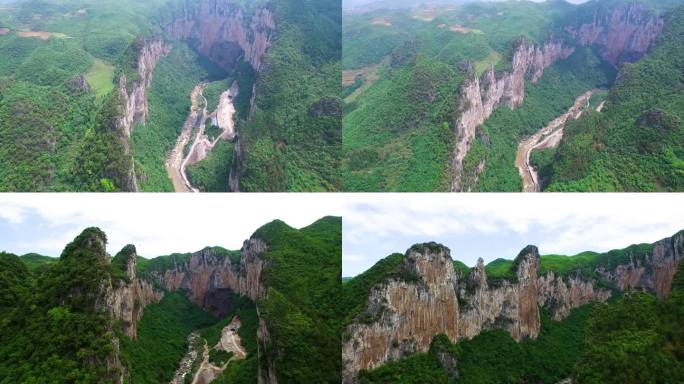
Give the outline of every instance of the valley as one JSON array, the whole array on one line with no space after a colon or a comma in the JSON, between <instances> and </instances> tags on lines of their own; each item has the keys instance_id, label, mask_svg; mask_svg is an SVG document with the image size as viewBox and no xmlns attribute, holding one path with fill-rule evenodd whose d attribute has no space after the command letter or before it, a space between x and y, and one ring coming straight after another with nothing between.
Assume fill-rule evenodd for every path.
<instances>
[{"instance_id":1,"label":"valley","mask_svg":"<svg viewBox=\"0 0 684 384\"><path fill-rule=\"evenodd\" d=\"M541 192L538 173L530 163L531 154L533 150L557 147L562 139L564 126L569 119L576 120L581 116L584 110L589 107L589 100L596 91L592 90L585 93L579 96L571 108L564 114L560 116L532 136L522 141L519 145L515 163L523 180L523 192ZM601 105L596 111L600 112Z\"/></svg>"},{"instance_id":2,"label":"valley","mask_svg":"<svg viewBox=\"0 0 684 384\"><path fill-rule=\"evenodd\" d=\"M167 172L173 184L175 192L200 192L191 183L187 174L187 168L202 161L209 156L220 140L233 140L236 136L234 119L236 112L232 100L238 95L237 82L233 83L230 90L223 91L220 95L220 100L216 110L209 114L208 102L203 93L207 85L203 82L197 85L191 93L191 109L173 149L169 154L166 162ZM217 129L221 132L210 137L207 132L211 128ZM222 180L227 184L229 180Z\"/></svg>"},{"instance_id":3,"label":"valley","mask_svg":"<svg viewBox=\"0 0 684 384\"><path fill-rule=\"evenodd\" d=\"M2 381L22 381L26 377L48 382L65 375L84 382L113 383L256 383L339 382L340 360L328 358L339 353L338 319L330 316L339 297L338 277L340 273L341 219L327 216L300 229L295 229L277 220L262 226L237 250L209 247L194 253L180 253L148 259L138 256L135 246L129 244L113 257L106 252L107 236L97 228L88 228L66 247L60 258L32 258L37 266L29 271L21 258L2 252L0 258L0 290L4 293L13 292L13 301L7 303L11 310L0 313L3 329L0 348ZM23 289L34 287L37 295L25 295ZM10 282L8 271L15 273Z\"/></svg>"},{"instance_id":4,"label":"valley","mask_svg":"<svg viewBox=\"0 0 684 384\"><path fill-rule=\"evenodd\" d=\"M393 6L380 2L345 12L343 70L349 74L366 70L387 55L391 60L372 72L377 74L372 82L347 81L344 85L345 105L342 171L346 189L352 191L395 191L510 192L532 189L531 175L514 166L518 145L572 107L572 100L593 89L608 88L610 94L602 109L622 103L613 96L628 72L658 58L659 66L651 66L653 76L681 73L668 65L679 60L674 52L657 54L673 41L681 23L681 2L672 1L656 5L646 1L595 1L577 5L561 2L474 2L449 5L437 4L428 5L406 2ZM681 125L653 134L671 144L654 151L628 154L623 145L578 141L573 134L562 137L556 151L546 150L542 156L545 182L540 190L605 191L680 190L681 175L677 164L683 149L674 137L682 134ZM631 105L630 119L612 123L597 122L593 114L585 114L570 125L582 124L586 133L593 132L597 142L603 134L616 138L623 135L613 125L623 125L622 132L636 130L638 116L651 107ZM625 172L626 164L644 170L636 173ZM680 117L682 111L674 106L670 113ZM626 162L624 167L612 161L617 157ZM430 153L423 148L427 140L433 149ZM445 138L441 127L452 132ZM571 155L566 148L566 143L574 149ZM649 104L662 104L650 98ZM537 99L543 91L545 100Z\"/></svg>"},{"instance_id":5,"label":"valley","mask_svg":"<svg viewBox=\"0 0 684 384\"><path fill-rule=\"evenodd\" d=\"M0 10L0 54L7 58L0 65L0 82L4 97L0 102L1 159L6 166L0 179L0 191L99 191L154 192L191 191L338 190L340 182L336 172L340 142L339 116L313 113L320 101L339 96L339 85L327 80L341 58L341 43L334 38L339 26L333 22L341 12L332 0L303 4L289 0L258 1L248 4L231 0L120 2L110 0L43 4L36 0L26 0ZM207 115L221 107L215 123L224 133L218 142L213 130L206 126L206 139L199 133L207 123L201 121L189 140L194 150L178 165L178 148L185 139L184 123L197 107L190 98L192 89L202 82L221 84L220 93L230 92L219 105L207 106ZM316 19L317 32L305 42L300 42L303 31ZM301 94L272 84L296 84L308 90ZM33 111L23 121L12 110L26 106ZM54 110L44 106L45 99L60 99ZM274 119L286 113L296 119ZM47 131L49 136L41 139L35 133Z\"/></svg>"}]
</instances>

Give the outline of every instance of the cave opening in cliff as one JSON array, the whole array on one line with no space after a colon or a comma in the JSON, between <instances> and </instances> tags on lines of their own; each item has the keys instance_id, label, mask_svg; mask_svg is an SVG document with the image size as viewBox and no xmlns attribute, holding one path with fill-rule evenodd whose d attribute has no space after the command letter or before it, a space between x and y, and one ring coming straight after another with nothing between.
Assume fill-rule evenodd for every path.
<instances>
[{"instance_id":1,"label":"cave opening in cliff","mask_svg":"<svg viewBox=\"0 0 684 384\"><path fill-rule=\"evenodd\" d=\"M233 303L239 297L230 288L219 288L207 292L204 298L202 306L209 312L218 317L221 318L225 317L233 308Z\"/></svg>"}]
</instances>

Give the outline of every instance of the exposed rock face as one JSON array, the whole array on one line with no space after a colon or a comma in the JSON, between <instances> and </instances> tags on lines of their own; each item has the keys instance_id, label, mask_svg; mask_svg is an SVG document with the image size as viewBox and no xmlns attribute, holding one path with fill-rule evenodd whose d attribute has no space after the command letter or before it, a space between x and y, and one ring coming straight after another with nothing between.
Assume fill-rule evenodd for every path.
<instances>
[{"instance_id":1,"label":"exposed rock face","mask_svg":"<svg viewBox=\"0 0 684 384\"><path fill-rule=\"evenodd\" d=\"M123 73L119 79L119 86L118 90L123 108L122 114L118 124L119 128L125 133L126 137L130 137L132 130L136 124L144 123L149 115L147 96L146 92L151 84L154 70L159 60L170 52L172 47L169 43L164 42L159 39L148 41L143 41L139 43L139 50L137 64L137 73L138 79L129 83Z\"/></svg>"},{"instance_id":2,"label":"exposed rock face","mask_svg":"<svg viewBox=\"0 0 684 384\"><path fill-rule=\"evenodd\" d=\"M539 276L540 258L537 247L527 246L513 262L515 279L493 279L487 277L482 259L465 278L455 271L447 248L435 243L412 247L406 254L398 276L393 275L371 289L366 307L346 329L342 349L343 383L356 383L359 370L373 368L411 353L427 351L434 336L444 334L453 342L466 338L471 338L488 329L504 329L516 340L538 337L540 329L540 305L550 310L554 319L562 321L573 309L593 301L605 301L611 296L611 290L598 287L595 279L582 276L578 273L563 277L552 272ZM628 265L618 265L610 272L602 265L594 271L620 289L641 288L654 292L660 297L666 297L670 292L672 280L684 251L684 231L674 236L655 243L652 252L643 259L634 258ZM445 359L444 364L455 369L455 365Z\"/></svg>"},{"instance_id":3,"label":"exposed rock face","mask_svg":"<svg viewBox=\"0 0 684 384\"><path fill-rule=\"evenodd\" d=\"M185 1L180 11L173 15L173 20L166 28L167 32L175 38L190 41L198 51L210 58L226 70L232 70L243 53L244 57L256 71L260 71L262 64L262 57L270 45L276 26L273 15L269 9L263 7L257 8L251 16L246 17L240 5L228 0L204 0L198 3Z\"/></svg>"},{"instance_id":4,"label":"exposed rock face","mask_svg":"<svg viewBox=\"0 0 684 384\"><path fill-rule=\"evenodd\" d=\"M578 307L593 301L606 301L611 295L611 291L607 289L601 289L595 286L596 281L582 279L580 276L573 276L565 279L550 272L539 278L539 289L538 304L550 309L552 316L555 320L561 320L569 315L571 310Z\"/></svg>"},{"instance_id":5,"label":"exposed rock face","mask_svg":"<svg viewBox=\"0 0 684 384\"><path fill-rule=\"evenodd\" d=\"M493 281L490 285L485 272L483 261L480 259L468 278L467 282L460 287L459 296L464 305L460 314L459 338L471 338L479 334L482 330L497 328L505 329L517 340L521 340L526 337L534 338L538 336L540 321L537 300L537 278L539 267L539 254L536 247L531 246L524 249L516 260L518 264L517 274L517 283L506 280Z\"/></svg>"},{"instance_id":6,"label":"exposed rock face","mask_svg":"<svg viewBox=\"0 0 684 384\"><path fill-rule=\"evenodd\" d=\"M69 89L78 94L83 93L88 93L92 90L84 75L78 75L69 81Z\"/></svg>"},{"instance_id":7,"label":"exposed rock face","mask_svg":"<svg viewBox=\"0 0 684 384\"><path fill-rule=\"evenodd\" d=\"M151 84L154 70L160 58L167 55L173 46L156 38L155 40L140 42L137 66L137 80L128 82L124 74L120 75L118 93L121 110L117 123L120 139L124 145L124 156L131 156L131 166L125 178L125 184L121 188L126 191L137 192L139 188L130 149L130 135L135 125L145 122L149 114L147 95L147 90Z\"/></svg>"},{"instance_id":8,"label":"exposed rock face","mask_svg":"<svg viewBox=\"0 0 684 384\"><path fill-rule=\"evenodd\" d=\"M574 48L565 46L560 40L550 40L541 46L537 46L521 38L514 52L512 63L512 71L496 73L491 65L484 74L481 79L472 71L461 87L459 97L458 117L455 123L457 138L452 161L453 177L451 191L460 191L464 189L462 177L463 161L475 136L477 127L487 120L495 108L505 105L512 109L522 104L524 98L526 78L535 83L541 78L545 69L557 61L568 57L574 52Z\"/></svg>"},{"instance_id":9,"label":"exposed rock face","mask_svg":"<svg viewBox=\"0 0 684 384\"><path fill-rule=\"evenodd\" d=\"M143 310L149 303L157 303L163 298L163 293L153 288L152 284L145 280L136 278L136 262L137 254L134 246L128 245L121 251L127 255L126 272L126 279L113 282L111 292L107 299L107 306L113 319L119 320L123 331L126 335L133 339L137 338L137 322L142 318Z\"/></svg>"},{"instance_id":10,"label":"exposed rock face","mask_svg":"<svg viewBox=\"0 0 684 384\"><path fill-rule=\"evenodd\" d=\"M669 296L673 279L684 252L684 230L670 238L663 239L653 245L653 251L643 259L631 256L628 264L618 266L613 270L608 270L603 267L597 268L596 272L621 290L629 290L639 288L646 289L653 292L660 298L665 298Z\"/></svg>"},{"instance_id":11,"label":"exposed rock face","mask_svg":"<svg viewBox=\"0 0 684 384\"><path fill-rule=\"evenodd\" d=\"M458 339L458 300L456 295L457 281L448 248L440 246L434 248L426 246L413 248L407 252L404 267L407 274L417 276L417 281L408 281L398 278L391 279L371 291L366 312L362 314L364 320L353 323L346 329L351 338L343 342L342 354L345 378L355 377L359 369L373 368L385 361L398 359L407 354L428 349L433 336L442 333L446 334L452 341Z\"/></svg>"},{"instance_id":12,"label":"exposed rock face","mask_svg":"<svg viewBox=\"0 0 684 384\"><path fill-rule=\"evenodd\" d=\"M153 277L169 290L187 289L189 293L189 298L195 303L206 308L209 306L206 300L210 292L227 288L235 294L244 295L253 300L258 299L264 290L261 284L261 274L266 265L261 256L265 253L267 248L264 242L255 238L253 238L244 242L241 252L241 259L239 264L235 264L228 258L219 257L212 249L207 248L192 255L186 263L177 265L172 269L166 271L162 274L156 272Z\"/></svg>"},{"instance_id":13,"label":"exposed rock face","mask_svg":"<svg viewBox=\"0 0 684 384\"><path fill-rule=\"evenodd\" d=\"M656 15L640 3L634 2L622 6L596 10L593 14L591 20L572 26L566 27L566 32L581 44L586 45L596 44L602 47L602 57L616 67L621 63L636 61L649 51L664 28L664 19Z\"/></svg>"}]
</instances>

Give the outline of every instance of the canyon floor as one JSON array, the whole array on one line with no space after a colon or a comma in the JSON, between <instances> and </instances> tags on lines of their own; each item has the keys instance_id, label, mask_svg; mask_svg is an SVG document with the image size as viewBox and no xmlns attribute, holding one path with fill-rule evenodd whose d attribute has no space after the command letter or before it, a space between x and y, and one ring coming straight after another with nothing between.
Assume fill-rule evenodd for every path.
<instances>
[{"instance_id":1,"label":"canyon floor","mask_svg":"<svg viewBox=\"0 0 684 384\"><path fill-rule=\"evenodd\" d=\"M530 137L523 140L519 145L516 157L515 164L523 180L523 192L541 192L538 173L530 163L531 152L536 149L553 148L559 145L562 139L565 125L571 119L578 119L589 106L589 101L591 97L597 90L590 90L577 97L574 104L567 112L553 120L547 125ZM603 104L596 110L599 111Z\"/></svg>"},{"instance_id":2,"label":"canyon floor","mask_svg":"<svg viewBox=\"0 0 684 384\"><path fill-rule=\"evenodd\" d=\"M193 375L192 384L209 384L225 370L232 361L241 360L247 358L247 353L241 343L240 337L237 333L241 325L240 319L236 316L230 323L222 329L220 339L216 345L210 348L205 339L201 339L197 331L193 332L188 338L188 342L189 346L188 351L182 360L170 384L185 384L185 380L188 375ZM220 367L209 361L209 353L211 349L232 353L231 358ZM200 357L202 360L197 371L193 374L193 366Z\"/></svg>"},{"instance_id":3,"label":"canyon floor","mask_svg":"<svg viewBox=\"0 0 684 384\"><path fill-rule=\"evenodd\" d=\"M220 97L219 104L216 111L210 115L208 111L208 103L203 93L208 83L202 82L193 89L190 97L191 101L190 111L174 147L167 157L166 165L167 173L172 182L175 192L201 192L193 186L187 175L187 167L206 158L219 140L232 140L235 136L235 125L234 121L236 110L233 101L238 92L237 84L235 81L230 89L223 92ZM221 135L212 140L206 136L206 122L209 115L222 131ZM187 153L186 148L191 145Z\"/></svg>"}]
</instances>

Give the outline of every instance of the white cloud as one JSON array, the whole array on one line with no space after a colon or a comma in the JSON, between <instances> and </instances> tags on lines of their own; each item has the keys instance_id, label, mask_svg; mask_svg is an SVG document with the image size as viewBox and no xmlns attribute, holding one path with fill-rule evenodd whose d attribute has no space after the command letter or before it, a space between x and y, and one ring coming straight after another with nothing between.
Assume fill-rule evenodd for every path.
<instances>
[{"instance_id":1,"label":"white cloud","mask_svg":"<svg viewBox=\"0 0 684 384\"><path fill-rule=\"evenodd\" d=\"M57 256L66 243L87 226L98 226L106 232L109 240L108 252L115 253L126 244L131 243L137 246L139 255L154 256L176 252L196 251L207 245L218 245L237 250L242 244L258 227L278 218L295 227L303 227L326 215L341 215L340 195L328 194L203 194L199 195L183 194L13 194L0 196L0 217L16 224L29 211L38 217L37 221L53 231L35 230L35 238L18 245L48 252ZM50 238L45 238L46 232L58 233ZM3 239L6 245L12 239Z\"/></svg>"},{"instance_id":2,"label":"white cloud","mask_svg":"<svg viewBox=\"0 0 684 384\"><path fill-rule=\"evenodd\" d=\"M459 238L460 244L448 244L454 253L462 254L461 249L486 249L502 257L505 250L535 242L543 253L571 254L586 250L604 251L642 242L652 242L671 235L684 227L684 197L680 194L427 194L386 194L382 195L355 195L345 201L344 228L344 250L356 255L355 259L344 258L345 273L369 266L369 259L374 262L392 252L404 252L402 248L389 249L381 244L401 244L409 239L433 240ZM512 252L505 257L515 257ZM465 258L477 258L468 254ZM363 255L363 262L358 261Z\"/></svg>"}]
</instances>

